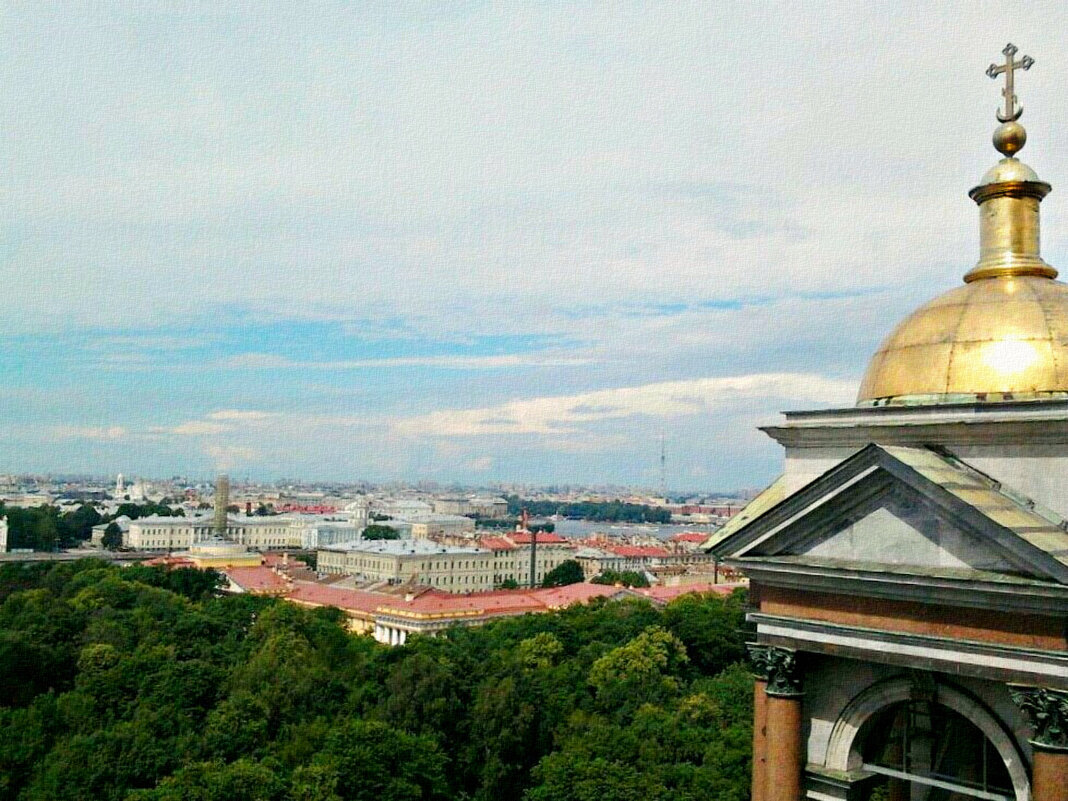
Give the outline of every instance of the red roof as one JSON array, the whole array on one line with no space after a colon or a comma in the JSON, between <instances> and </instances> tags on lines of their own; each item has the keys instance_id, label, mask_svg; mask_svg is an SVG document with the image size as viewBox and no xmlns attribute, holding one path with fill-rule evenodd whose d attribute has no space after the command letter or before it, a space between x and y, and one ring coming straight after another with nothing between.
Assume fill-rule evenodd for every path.
<instances>
[{"instance_id":1,"label":"red roof","mask_svg":"<svg viewBox=\"0 0 1068 801\"><path fill-rule=\"evenodd\" d=\"M496 551L514 550L516 546L506 538L502 537L482 537L479 542L481 547Z\"/></svg>"},{"instance_id":2,"label":"red roof","mask_svg":"<svg viewBox=\"0 0 1068 801\"><path fill-rule=\"evenodd\" d=\"M537 544L567 544L568 540L554 533L546 532L539 532L535 535ZM529 532L521 531L511 532L509 537L514 544L519 545L531 544L532 536Z\"/></svg>"},{"instance_id":3,"label":"red roof","mask_svg":"<svg viewBox=\"0 0 1068 801\"><path fill-rule=\"evenodd\" d=\"M724 584L697 583L674 586L660 586L642 589L638 591L652 600L665 603L683 595L691 593L705 593L710 592L725 596L730 594L737 588L745 585L740 583Z\"/></svg>"},{"instance_id":4,"label":"red roof","mask_svg":"<svg viewBox=\"0 0 1068 801\"><path fill-rule=\"evenodd\" d=\"M615 555L625 557L659 557L671 555L671 552L665 548L658 546L611 545L607 546L603 549Z\"/></svg>"},{"instance_id":5,"label":"red roof","mask_svg":"<svg viewBox=\"0 0 1068 801\"><path fill-rule=\"evenodd\" d=\"M294 601L319 606L334 606L342 610L372 612L380 606L394 599L382 594L358 590L333 587L317 583L296 581L286 597Z\"/></svg>"},{"instance_id":6,"label":"red roof","mask_svg":"<svg viewBox=\"0 0 1068 801\"><path fill-rule=\"evenodd\" d=\"M577 603L586 603L594 598L621 594L622 588L616 586L586 583L577 583L555 588L537 590L533 592L544 605L550 609L558 609ZM628 590L623 594L629 594Z\"/></svg>"},{"instance_id":7,"label":"red roof","mask_svg":"<svg viewBox=\"0 0 1068 801\"><path fill-rule=\"evenodd\" d=\"M682 532L671 537L669 541L678 542L685 542L701 544L707 540L710 535L706 533L696 532Z\"/></svg>"},{"instance_id":8,"label":"red roof","mask_svg":"<svg viewBox=\"0 0 1068 801\"><path fill-rule=\"evenodd\" d=\"M389 605L393 609L408 611L415 614L487 614L520 613L527 611L544 611L544 605L529 592L521 590L500 590L466 595L448 593L437 591L425 594L407 603Z\"/></svg>"},{"instance_id":9,"label":"red roof","mask_svg":"<svg viewBox=\"0 0 1068 801\"><path fill-rule=\"evenodd\" d=\"M601 597L646 597L657 603L664 603L686 593L711 591L728 595L737 585L720 585L698 584L637 590L599 584L579 583L557 588L501 590L463 594L448 593L437 589L426 590L416 597L360 590L337 588L313 582L294 581L285 597L296 602L319 606L334 606L343 610L371 615L376 613L403 617L468 618L491 617L546 612ZM244 568L239 570L260 570L260 568Z\"/></svg>"},{"instance_id":10,"label":"red roof","mask_svg":"<svg viewBox=\"0 0 1068 801\"><path fill-rule=\"evenodd\" d=\"M272 593L283 592L288 589L288 583L271 568L262 566L255 567L232 567L224 569L224 573L236 584L248 592L255 593Z\"/></svg>"}]
</instances>

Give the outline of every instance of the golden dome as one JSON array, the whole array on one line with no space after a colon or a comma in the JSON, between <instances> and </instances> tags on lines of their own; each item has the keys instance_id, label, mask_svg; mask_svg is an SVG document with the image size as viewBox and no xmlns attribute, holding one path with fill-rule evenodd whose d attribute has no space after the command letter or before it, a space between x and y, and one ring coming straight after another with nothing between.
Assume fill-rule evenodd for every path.
<instances>
[{"instance_id":1,"label":"golden dome","mask_svg":"<svg viewBox=\"0 0 1068 801\"><path fill-rule=\"evenodd\" d=\"M1068 396L1068 284L1029 274L977 279L947 292L921 307L898 325L872 358L858 394L858 405L901 405L964 402L988 402Z\"/></svg>"},{"instance_id":2,"label":"golden dome","mask_svg":"<svg viewBox=\"0 0 1068 801\"><path fill-rule=\"evenodd\" d=\"M992 137L996 149L1004 156L969 193L980 209L980 259L974 268L964 276L965 285L944 293L909 316L890 334L870 361L858 395L857 405L914 405L965 402L985 402L1068 397L1068 285L1053 280L1058 272L1040 258L1039 205L1051 188L1014 155L1026 144L1026 132L1017 121L1023 109L1017 106L1011 78L1013 68L1028 69L1034 60L1013 61L1017 49L1010 44L1003 51L1008 60L1005 68L992 65L987 74L994 78L1008 71L1005 114L997 114L1001 124Z\"/></svg>"}]
</instances>

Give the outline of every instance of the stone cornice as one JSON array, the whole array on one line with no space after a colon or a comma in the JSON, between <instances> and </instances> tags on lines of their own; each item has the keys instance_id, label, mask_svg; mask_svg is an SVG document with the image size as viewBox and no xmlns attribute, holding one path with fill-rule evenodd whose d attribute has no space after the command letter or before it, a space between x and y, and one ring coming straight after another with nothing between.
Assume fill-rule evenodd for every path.
<instances>
[{"instance_id":1,"label":"stone cornice","mask_svg":"<svg viewBox=\"0 0 1068 801\"><path fill-rule=\"evenodd\" d=\"M932 444L949 446L973 443L986 445L1061 444L1068 443L1068 419L1057 417L1027 421L1011 421L997 422L983 419L947 421L903 421L884 424L868 423L849 426L841 424L766 426L760 429L785 447L862 447L871 442L916 446Z\"/></svg>"},{"instance_id":2,"label":"stone cornice","mask_svg":"<svg viewBox=\"0 0 1068 801\"><path fill-rule=\"evenodd\" d=\"M835 565L831 566L784 562L769 558L724 559L722 564L743 571L753 582L792 589L835 592L840 594L923 602L1013 612L1023 612L1049 615L1068 614L1068 586L1034 581L993 581L980 578L957 578L872 570Z\"/></svg>"}]
</instances>

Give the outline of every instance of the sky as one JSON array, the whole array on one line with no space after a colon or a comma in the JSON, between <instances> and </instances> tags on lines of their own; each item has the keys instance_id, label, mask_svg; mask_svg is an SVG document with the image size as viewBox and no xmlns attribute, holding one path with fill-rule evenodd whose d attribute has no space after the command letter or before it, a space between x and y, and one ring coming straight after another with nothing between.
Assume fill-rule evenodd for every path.
<instances>
[{"instance_id":1,"label":"sky","mask_svg":"<svg viewBox=\"0 0 1068 801\"><path fill-rule=\"evenodd\" d=\"M1043 205L1043 256L1056 267L1068 261L1068 112L1068 4L1046 3L377 2L13 2L0 7L0 472L122 472L129 476L209 475L220 470L261 479L620 484L659 487L662 440L667 487L709 491L762 486L781 471L781 448L757 429L785 410L852 405L868 359L894 324L925 300L956 285L978 257L978 213L965 193L998 158L990 144L1001 87L983 74L1010 40L1037 63L1016 82L1030 143L1020 156L1055 188Z\"/></svg>"}]
</instances>

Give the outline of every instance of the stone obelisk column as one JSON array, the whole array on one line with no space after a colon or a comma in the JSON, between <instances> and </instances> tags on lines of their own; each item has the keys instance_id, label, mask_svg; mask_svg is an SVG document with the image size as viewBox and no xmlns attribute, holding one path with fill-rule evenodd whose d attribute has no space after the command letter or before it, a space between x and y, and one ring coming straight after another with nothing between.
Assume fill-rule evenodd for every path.
<instances>
[{"instance_id":1,"label":"stone obelisk column","mask_svg":"<svg viewBox=\"0 0 1068 801\"><path fill-rule=\"evenodd\" d=\"M803 750L802 731L802 678L795 651L770 646L767 651L768 679L766 690L766 771L763 801L802 801Z\"/></svg>"},{"instance_id":2,"label":"stone obelisk column","mask_svg":"<svg viewBox=\"0 0 1068 801\"><path fill-rule=\"evenodd\" d=\"M1031 801L1068 801L1068 691L1015 685L1010 685L1010 692L1013 699L1029 719L1035 735L1029 740L1033 750Z\"/></svg>"}]
</instances>

